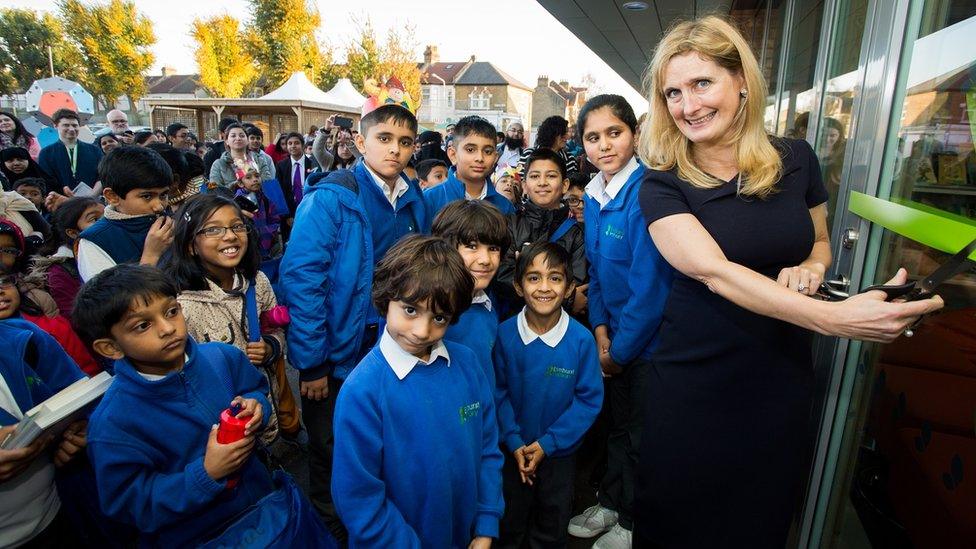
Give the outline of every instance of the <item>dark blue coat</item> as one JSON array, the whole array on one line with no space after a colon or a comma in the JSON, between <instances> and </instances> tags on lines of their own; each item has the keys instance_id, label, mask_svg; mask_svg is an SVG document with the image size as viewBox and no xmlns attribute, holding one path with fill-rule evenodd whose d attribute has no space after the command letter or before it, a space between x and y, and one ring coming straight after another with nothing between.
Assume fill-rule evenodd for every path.
<instances>
[{"instance_id":1,"label":"dark blue coat","mask_svg":"<svg viewBox=\"0 0 976 549\"><path fill-rule=\"evenodd\" d=\"M58 188L49 190L61 191L60 187L66 186L71 189L83 182L93 187L98 179L97 169L103 153L100 148L94 145L80 141L76 143L77 150L76 173L72 174L71 165L66 146L59 140L41 149L38 158L38 163L45 172L56 180Z\"/></svg>"}]
</instances>

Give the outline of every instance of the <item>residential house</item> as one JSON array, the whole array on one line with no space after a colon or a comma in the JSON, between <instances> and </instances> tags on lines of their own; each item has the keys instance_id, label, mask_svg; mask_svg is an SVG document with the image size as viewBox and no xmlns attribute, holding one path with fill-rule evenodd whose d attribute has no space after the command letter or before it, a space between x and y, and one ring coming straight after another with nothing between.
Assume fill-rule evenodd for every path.
<instances>
[{"instance_id":1,"label":"residential house","mask_svg":"<svg viewBox=\"0 0 976 549\"><path fill-rule=\"evenodd\" d=\"M550 80L548 76L543 75L538 77L537 85L533 93L531 128L537 128L542 121L551 116L561 116L571 123L575 123L577 115L587 99L587 88L570 86L569 82L565 80L557 82Z\"/></svg>"}]
</instances>

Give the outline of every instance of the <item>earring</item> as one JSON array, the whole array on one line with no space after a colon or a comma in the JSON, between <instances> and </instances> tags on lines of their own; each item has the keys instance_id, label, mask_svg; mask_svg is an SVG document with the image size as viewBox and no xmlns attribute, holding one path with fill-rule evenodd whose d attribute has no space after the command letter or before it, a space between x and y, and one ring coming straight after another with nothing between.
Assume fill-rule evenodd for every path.
<instances>
[{"instance_id":1,"label":"earring","mask_svg":"<svg viewBox=\"0 0 976 549\"><path fill-rule=\"evenodd\" d=\"M747 89L743 88L740 91L740 97L744 99L745 98L747 97L748 93Z\"/></svg>"}]
</instances>

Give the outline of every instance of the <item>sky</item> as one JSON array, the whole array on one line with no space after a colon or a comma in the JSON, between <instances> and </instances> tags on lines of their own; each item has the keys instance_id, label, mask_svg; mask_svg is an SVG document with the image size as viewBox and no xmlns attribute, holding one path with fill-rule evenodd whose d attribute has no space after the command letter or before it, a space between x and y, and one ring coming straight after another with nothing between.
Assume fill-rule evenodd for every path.
<instances>
[{"instance_id":1,"label":"sky","mask_svg":"<svg viewBox=\"0 0 976 549\"><path fill-rule=\"evenodd\" d=\"M531 88L535 86L538 75L544 74L557 81L567 80L576 86L587 73L595 79L594 91L624 95L639 114L646 111L646 100L534 0L495 0L475 3L441 0L360 0L356 2L341 2L337 0L311 0L317 5L322 21L318 34L320 41L337 48L337 60L344 60L344 46L356 36L356 21L370 19L380 40L392 26L413 25L417 44L416 59L421 62L426 44L437 44L441 61L464 61L474 54L479 61L489 61ZM246 0L133 0L139 11L153 22L157 38L154 50L156 61L151 71L157 75L163 66L173 66L180 73L195 73L194 42L188 34L193 20L227 13L241 20L246 18L248 7ZM4 6L52 11L56 10L54 0L2 0Z\"/></svg>"}]
</instances>

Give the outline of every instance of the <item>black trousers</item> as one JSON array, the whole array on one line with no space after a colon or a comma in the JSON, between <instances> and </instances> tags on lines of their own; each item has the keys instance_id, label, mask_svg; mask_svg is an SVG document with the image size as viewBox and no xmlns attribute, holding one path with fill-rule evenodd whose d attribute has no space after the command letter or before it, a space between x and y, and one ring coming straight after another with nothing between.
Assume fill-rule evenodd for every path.
<instances>
[{"instance_id":1,"label":"black trousers","mask_svg":"<svg viewBox=\"0 0 976 549\"><path fill-rule=\"evenodd\" d=\"M503 490L505 501L505 512L500 524L500 536L496 546L503 548L520 548L526 542L530 548L544 548L566 547L568 542L567 527L572 514L576 454L559 457L544 457L537 470L533 485L522 483L514 456L507 452L503 472Z\"/></svg>"},{"instance_id":2,"label":"black trousers","mask_svg":"<svg viewBox=\"0 0 976 549\"><path fill-rule=\"evenodd\" d=\"M302 413L309 440L309 498L322 518L326 526L337 540L344 543L349 535L339 518L331 494L331 483L333 463L334 436L333 425L336 401L344 380L332 377L329 381L329 394L325 399L317 401L302 397ZM378 330L376 324L365 327L363 340L359 354L360 358L366 354L377 341Z\"/></svg>"},{"instance_id":3,"label":"black trousers","mask_svg":"<svg viewBox=\"0 0 976 549\"><path fill-rule=\"evenodd\" d=\"M648 381L651 373L650 362L638 359L625 366L623 372L605 380L605 405L608 411L609 427L607 446L607 470L600 484L598 498L600 505L618 513L620 526L628 530L633 530L633 506L636 480L635 476L639 455L641 431L643 422L643 407L647 394Z\"/></svg>"}]
</instances>

